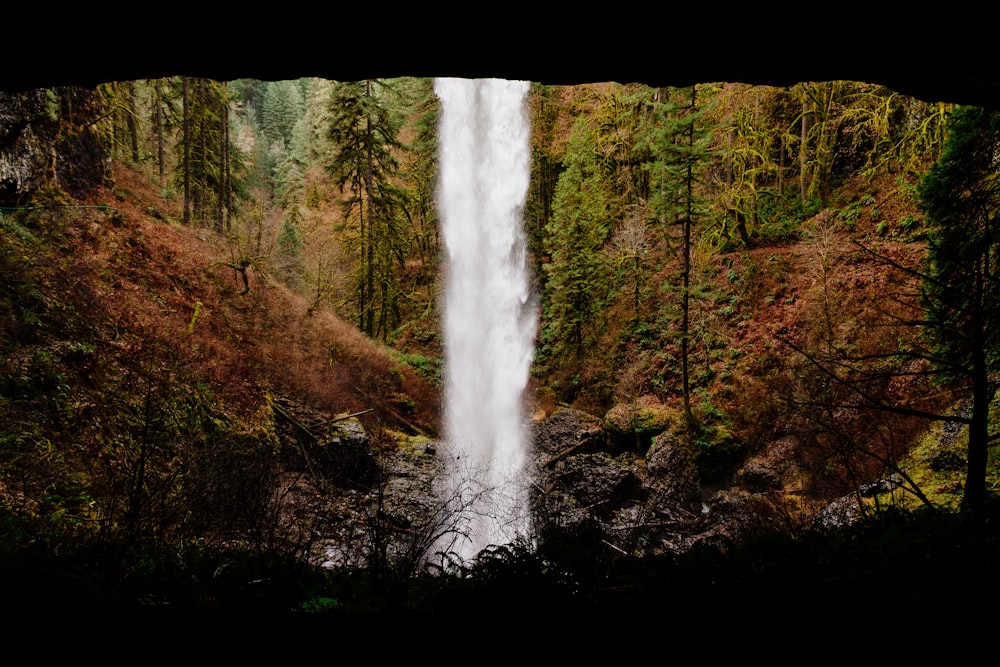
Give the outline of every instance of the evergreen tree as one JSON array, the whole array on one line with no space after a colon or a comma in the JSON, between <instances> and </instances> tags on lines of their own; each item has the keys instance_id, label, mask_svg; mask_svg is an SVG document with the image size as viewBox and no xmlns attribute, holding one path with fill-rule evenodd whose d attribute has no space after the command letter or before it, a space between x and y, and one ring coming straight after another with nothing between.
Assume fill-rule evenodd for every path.
<instances>
[{"instance_id":1,"label":"evergreen tree","mask_svg":"<svg viewBox=\"0 0 1000 667\"><path fill-rule=\"evenodd\" d=\"M435 273L439 248L438 228L435 203L435 193L438 169L438 130L440 115L440 100L434 93L432 79L415 79L411 87L409 115L413 118L414 139L407 145L410 158L406 172L407 189L406 210L411 222L415 251L419 256L421 270L415 279L420 282L430 281Z\"/></svg>"},{"instance_id":2,"label":"evergreen tree","mask_svg":"<svg viewBox=\"0 0 1000 667\"><path fill-rule=\"evenodd\" d=\"M183 122L182 111L178 107L178 99L181 95L178 79L174 78L148 80L146 88L147 92L152 141L154 142L158 175L162 185L167 174L166 156L168 151L168 143L176 126Z\"/></svg>"},{"instance_id":3,"label":"evergreen tree","mask_svg":"<svg viewBox=\"0 0 1000 667\"><path fill-rule=\"evenodd\" d=\"M140 161L138 130L138 111L135 81L122 81L103 84L99 87L110 108L110 118L112 126L112 159L120 159L127 154L133 163L138 165Z\"/></svg>"},{"instance_id":4,"label":"evergreen tree","mask_svg":"<svg viewBox=\"0 0 1000 667\"><path fill-rule=\"evenodd\" d=\"M534 272L539 276L542 271L544 229L551 219L555 189L561 169L561 155L555 147L557 133L556 126L561 110L557 87L538 84L533 84L530 96L532 165L524 217L524 224L527 235L529 252L534 262Z\"/></svg>"},{"instance_id":5,"label":"evergreen tree","mask_svg":"<svg viewBox=\"0 0 1000 667\"><path fill-rule=\"evenodd\" d=\"M362 331L371 336L385 335L398 323L400 303L399 275L403 268L408 240L400 220L400 207L405 193L397 186L398 164L395 151L402 147L398 135L400 126L383 97L389 93L384 83L378 80L364 80L356 82L341 82L336 85L330 100L331 122L328 135L336 153L328 169L341 191L347 188L349 195L344 202L345 218L354 223L355 234L351 240L358 253L359 261L356 279L358 323Z\"/></svg>"},{"instance_id":6,"label":"evergreen tree","mask_svg":"<svg viewBox=\"0 0 1000 667\"><path fill-rule=\"evenodd\" d=\"M928 337L933 345L938 368L946 377L968 383L973 398L972 413L968 423L968 459L963 504L972 511L982 510L986 500L986 479L988 447L988 409L996 388L989 378L1000 369L1000 231L1000 113L973 107L957 107L950 116L948 138L944 152L925 177L919 189L921 203L931 229L928 263L924 285Z\"/></svg>"},{"instance_id":7,"label":"evergreen tree","mask_svg":"<svg viewBox=\"0 0 1000 667\"><path fill-rule=\"evenodd\" d=\"M304 112L301 83L291 80L268 82L264 85L260 112L261 130L268 146L286 151L291 147L293 132L296 123Z\"/></svg>"},{"instance_id":8,"label":"evergreen tree","mask_svg":"<svg viewBox=\"0 0 1000 667\"><path fill-rule=\"evenodd\" d=\"M296 286L300 281L304 272L304 267L301 255L303 239L300 229L302 218L299 205L288 208L283 218L281 228L277 240L278 259L277 268L286 282Z\"/></svg>"},{"instance_id":9,"label":"evergreen tree","mask_svg":"<svg viewBox=\"0 0 1000 667\"><path fill-rule=\"evenodd\" d=\"M609 283L608 265L601 248L609 236L611 224L609 213L609 186L593 144L594 130L585 118L581 117L574 126L563 164L564 169L556 185L552 218L546 226L542 244L551 261L544 265L546 277L546 320L543 338L553 358L566 354L578 362L582 359L589 336L595 331Z\"/></svg>"},{"instance_id":10,"label":"evergreen tree","mask_svg":"<svg viewBox=\"0 0 1000 667\"><path fill-rule=\"evenodd\" d=\"M650 163L652 211L662 226L669 245L674 239L676 230L680 230L681 269L678 275L681 313L680 328L682 391L685 415L690 424L694 422L690 399L691 394L689 360L691 333L691 270L695 239L695 225L707 216L705 203L699 194L701 176L710 154L711 134L703 121L711 105L700 102L698 85L685 89L664 90L662 99L657 106L658 118L652 149L654 161ZM669 292L674 286L667 286Z\"/></svg>"},{"instance_id":11,"label":"evergreen tree","mask_svg":"<svg viewBox=\"0 0 1000 667\"><path fill-rule=\"evenodd\" d=\"M309 78L304 81L303 109L302 114L293 129L290 151L292 159L306 168L315 165L327 164L332 161L328 131L330 124L330 113L329 102L334 82L317 78Z\"/></svg>"},{"instance_id":12,"label":"evergreen tree","mask_svg":"<svg viewBox=\"0 0 1000 667\"><path fill-rule=\"evenodd\" d=\"M192 218L203 222L211 220L216 228L222 229L225 224L226 212L233 209L233 197L236 186L231 174L231 149L228 128L228 114L229 96L226 84L206 79L190 79L185 77L183 81L183 134L178 146L177 179L184 191L184 220L187 225Z\"/></svg>"}]
</instances>

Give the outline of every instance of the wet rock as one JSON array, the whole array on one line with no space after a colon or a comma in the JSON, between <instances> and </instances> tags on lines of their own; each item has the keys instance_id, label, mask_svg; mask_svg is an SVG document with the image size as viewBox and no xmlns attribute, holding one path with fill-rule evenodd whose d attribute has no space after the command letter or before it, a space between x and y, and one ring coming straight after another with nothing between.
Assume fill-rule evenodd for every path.
<instances>
[{"instance_id":1,"label":"wet rock","mask_svg":"<svg viewBox=\"0 0 1000 667\"><path fill-rule=\"evenodd\" d=\"M328 427L324 437L308 448L314 464L320 472L339 484L353 488L365 488L375 483L379 478L380 468L371 449L367 433L358 418L350 418L335 422Z\"/></svg>"},{"instance_id":2,"label":"wet rock","mask_svg":"<svg viewBox=\"0 0 1000 667\"><path fill-rule=\"evenodd\" d=\"M49 101L45 90L37 90L14 94L0 91L0 201L13 201L25 192L36 190L45 177L45 170L49 159L45 135L35 125L47 123Z\"/></svg>"},{"instance_id":3,"label":"wet rock","mask_svg":"<svg viewBox=\"0 0 1000 667\"><path fill-rule=\"evenodd\" d=\"M751 492L764 492L772 490L780 490L782 487L782 482L780 474L775 470L756 461L751 461L738 471L738 478Z\"/></svg>"},{"instance_id":4,"label":"wet rock","mask_svg":"<svg viewBox=\"0 0 1000 667\"><path fill-rule=\"evenodd\" d=\"M860 514L860 505L858 497L853 493L836 499L825 506L815 518L814 524L821 528L829 529L845 527L852 524Z\"/></svg>"},{"instance_id":5,"label":"wet rock","mask_svg":"<svg viewBox=\"0 0 1000 667\"><path fill-rule=\"evenodd\" d=\"M673 505L690 512L699 512L701 507L701 488L696 461L690 444L673 432L665 432L655 438L647 455L645 470L645 482L650 488L655 489L662 505Z\"/></svg>"},{"instance_id":6,"label":"wet rock","mask_svg":"<svg viewBox=\"0 0 1000 667\"><path fill-rule=\"evenodd\" d=\"M890 477L877 480L871 483L865 484L859 487L858 492L861 496L870 498L884 493L888 493L902 486L902 478L896 474Z\"/></svg>"},{"instance_id":7,"label":"wet rock","mask_svg":"<svg viewBox=\"0 0 1000 667\"><path fill-rule=\"evenodd\" d=\"M837 528L849 526L862 515L862 498L871 498L883 493L888 493L902 486L902 478L896 474L888 478L884 478L859 486L856 491L836 499L827 504L814 519L814 525L823 528Z\"/></svg>"},{"instance_id":8,"label":"wet rock","mask_svg":"<svg viewBox=\"0 0 1000 667\"><path fill-rule=\"evenodd\" d=\"M600 419L583 411L567 408L560 408L549 417L533 425L533 441L536 452L543 455L574 453L588 453L600 450L604 443L604 428Z\"/></svg>"},{"instance_id":9,"label":"wet rock","mask_svg":"<svg viewBox=\"0 0 1000 667\"><path fill-rule=\"evenodd\" d=\"M766 527L775 525L774 519L778 510L771 502L769 496L751 493L738 489L726 489L715 494L706 501L704 513L708 529L701 534L701 538L710 535L713 542L723 540L731 544L755 533Z\"/></svg>"},{"instance_id":10,"label":"wet rock","mask_svg":"<svg viewBox=\"0 0 1000 667\"><path fill-rule=\"evenodd\" d=\"M614 509L622 506L640 490L641 483L634 467L605 453L573 455L559 462L551 474L552 487L571 499L575 505L599 515L606 514Z\"/></svg>"},{"instance_id":11,"label":"wet rock","mask_svg":"<svg viewBox=\"0 0 1000 667\"><path fill-rule=\"evenodd\" d=\"M37 191L54 176L60 188L72 194L83 195L90 192L110 174L104 143L97 122L106 113L99 91L82 87L62 87L13 93L0 91L0 202L16 202ZM72 113L66 115L60 109L72 108Z\"/></svg>"}]
</instances>

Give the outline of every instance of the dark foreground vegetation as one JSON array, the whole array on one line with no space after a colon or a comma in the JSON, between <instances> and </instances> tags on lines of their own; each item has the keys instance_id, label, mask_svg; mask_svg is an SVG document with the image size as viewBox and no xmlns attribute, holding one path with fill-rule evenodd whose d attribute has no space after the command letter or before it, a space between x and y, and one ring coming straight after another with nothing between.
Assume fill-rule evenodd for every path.
<instances>
[{"instance_id":1,"label":"dark foreground vegetation","mask_svg":"<svg viewBox=\"0 0 1000 667\"><path fill-rule=\"evenodd\" d=\"M695 641L723 635L731 640L767 633L781 633L785 647L846 633L831 648L874 640L909 642L918 639L928 648L951 644L972 647L985 643L996 619L995 600L999 591L995 569L1000 552L999 508L992 502L986 517L924 511L911 513L887 512L844 529L758 536L725 550L707 548L676 556L635 559L608 556L599 548L555 555L514 546L485 550L473 563L449 573L419 576L403 581L375 578L366 570L337 571L307 566L297 559L241 549L190 548L183 552L137 547L128 552L106 544L82 545L73 552L56 554L33 548L6 549L3 558L4 624L9 631L65 621L77 628L111 627L158 634L184 628L207 631L207 627L259 628L337 636L365 627L378 626L391 637L443 626L457 633L490 626L600 628L612 642L617 631L657 630L664 639Z\"/></svg>"}]
</instances>

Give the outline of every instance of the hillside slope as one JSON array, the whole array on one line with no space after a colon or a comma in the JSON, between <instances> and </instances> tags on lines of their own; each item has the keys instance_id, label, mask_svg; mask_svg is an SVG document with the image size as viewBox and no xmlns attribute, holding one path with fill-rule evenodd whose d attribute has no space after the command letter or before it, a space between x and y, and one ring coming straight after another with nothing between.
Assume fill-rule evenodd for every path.
<instances>
[{"instance_id":1,"label":"hillside slope","mask_svg":"<svg viewBox=\"0 0 1000 667\"><path fill-rule=\"evenodd\" d=\"M86 201L73 201L58 193L41 197L29 208L3 210L0 240L0 404L4 425L0 432L0 502L10 546L24 530L57 538L81 534L162 540L173 530L194 530L211 519L188 520L198 497L224 501L226 471L239 472L239 459L268 469L281 444L275 433L277 404L321 422L356 412L370 435L387 428L400 433L433 435L438 432L439 391L391 352L328 312L307 313L307 303L261 273L248 272L248 291L233 268L225 236L210 230L185 228L178 224L177 202L165 200L149 179L122 166L112 186L102 188Z\"/></svg>"}]
</instances>

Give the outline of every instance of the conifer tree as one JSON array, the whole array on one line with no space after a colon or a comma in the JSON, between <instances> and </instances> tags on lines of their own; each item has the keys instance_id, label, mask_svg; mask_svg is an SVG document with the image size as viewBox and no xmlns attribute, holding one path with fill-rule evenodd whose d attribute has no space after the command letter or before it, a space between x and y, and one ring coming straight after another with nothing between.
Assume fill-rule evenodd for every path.
<instances>
[{"instance_id":1,"label":"conifer tree","mask_svg":"<svg viewBox=\"0 0 1000 667\"><path fill-rule=\"evenodd\" d=\"M178 89L178 82L176 78L156 79L147 82L148 102L152 140L155 144L156 161L159 178L162 184L167 175L166 162L167 146L174 128L184 120L181 118L182 112L177 106L181 93Z\"/></svg>"},{"instance_id":2,"label":"conifer tree","mask_svg":"<svg viewBox=\"0 0 1000 667\"><path fill-rule=\"evenodd\" d=\"M685 89L672 89L664 91L662 101L657 105L658 125L653 134L653 160L650 164L652 212L662 225L669 244L673 241L676 231L680 229L680 249L682 266L678 278L681 310L680 329L682 391L685 415L690 424L694 422L690 398L691 394L689 360L691 333L691 269L695 240L695 225L706 216L705 205L698 191L702 171L709 157L711 145L711 135L703 121L710 106L700 101L698 85ZM669 292L674 286L667 286Z\"/></svg>"},{"instance_id":3,"label":"conifer tree","mask_svg":"<svg viewBox=\"0 0 1000 667\"><path fill-rule=\"evenodd\" d=\"M975 107L957 107L950 116L948 138L944 153L927 174L919 189L921 203L931 229L928 263L924 285L928 337L932 343L937 367L946 377L967 383L972 393L972 413L968 423L968 457L963 505L973 511L983 510L986 499L986 478L989 435L989 404L997 387L990 380L1000 367L1000 198L1000 114Z\"/></svg>"},{"instance_id":4,"label":"conifer tree","mask_svg":"<svg viewBox=\"0 0 1000 667\"><path fill-rule=\"evenodd\" d=\"M264 85L260 111L261 129L269 147L277 147L286 152L291 146L294 126L304 111L301 85L297 80L270 81Z\"/></svg>"},{"instance_id":5,"label":"conifer tree","mask_svg":"<svg viewBox=\"0 0 1000 667\"><path fill-rule=\"evenodd\" d=\"M410 161L406 171L407 189L406 210L411 221L414 243L421 265L419 280L429 280L434 271L438 254L438 228L435 204L435 192L438 168L438 133L440 114L440 100L434 93L432 80L427 79L416 79L411 87L410 114L414 119L415 136L408 146Z\"/></svg>"},{"instance_id":6,"label":"conifer tree","mask_svg":"<svg viewBox=\"0 0 1000 667\"><path fill-rule=\"evenodd\" d=\"M564 169L556 185L552 218L546 226L542 244L551 261L544 265L546 277L546 322L543 339L554 357L566 353L578 362L583 357L588 337L592 334L606 296L609 281L607 262L601 249L609 235L611 224L609 213L609 187L606 176L601 169L593 141L593 129L585 118L581 117L574 126L564 161Z\"/></svg>"},{"instance_id":7,"label":"conifer tree","mask_svg":"<svg viewBox=\"0 0 1000 667\"><path fill-rule=\"evenodd\" d=\"M400 149L399 124L383 97L389 93L384 83L378 80L364 80L356 82L341 82L336 85L330 100L331 122L328 134L336 154L327 168L341 191L348 190L348 196L344 201L345 216L356 224L353 244L357 250L359 261L356 282L358 322L362 331L371 336L386 335L399 319L399 275L405 259L407 239L399 214L404 192L397 186L398 164L394 151Z\"/></svg>"},{"instance_id":8,"label":"conifer tree","mask_svg":"<svg viewBox=\"0 0 1000 667\"><path fill-rule=\"evenodd\" d=\"M234 191L237 186L232 178L230 160L232 156L228 130L228 114L229 96L226 84L206 79L190 79L185 77L183 81L183 134L178 146L177 178L184 191L184 220L187 225L192 218L203 222L210 221L219 229L224 228L226 211L232 209Z\"/></svg>"},{"instance_id":9,"label":"conifer tree","mask_svg":"<svg viewBox=\"0 0 1000 667\"><path fill-rule=\"evenodd\" d=\"M293 159L305 167L326 164L332 160L328 135L330 123L330 113L329 102L334 82L325 79L309 78L304 83L303 105L302 114L293 129L290 152Z\"/></svg>"}]
</instances>

